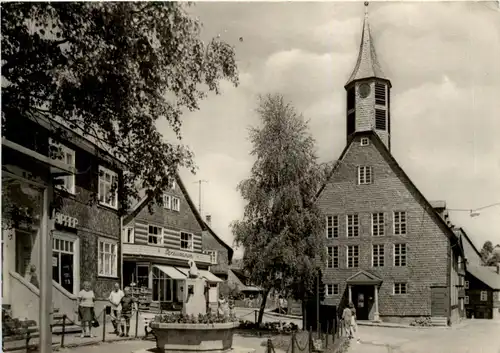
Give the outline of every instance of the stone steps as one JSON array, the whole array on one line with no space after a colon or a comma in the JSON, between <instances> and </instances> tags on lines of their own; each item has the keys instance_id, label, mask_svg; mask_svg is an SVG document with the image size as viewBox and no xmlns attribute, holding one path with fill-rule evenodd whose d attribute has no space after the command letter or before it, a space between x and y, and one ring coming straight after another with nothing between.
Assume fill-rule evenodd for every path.
<instances>
[{"instance_id":1,"label":"stone steps","mask_svg":"<svg viewBox=\"0 0 500 353\"><path fill-rule=\"evenodd\" d=\"M431 322L432 326L448 326L448 318L444 317L431 317Z\"/></svg>"}]
</instances>

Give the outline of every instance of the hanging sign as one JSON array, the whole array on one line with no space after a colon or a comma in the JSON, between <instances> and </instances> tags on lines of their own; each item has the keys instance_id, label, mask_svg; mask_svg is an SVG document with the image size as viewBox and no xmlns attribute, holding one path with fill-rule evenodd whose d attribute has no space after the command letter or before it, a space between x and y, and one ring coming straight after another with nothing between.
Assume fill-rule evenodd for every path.
<instances>
[{"instance_id":1,"label":"hanging sign","mask_svg":"<svg viewBox=\"0 0 500 353\"><path fill-rule=\"evenodd\" d=\"M56 257L52 257L52 265L53 267L57 267L58 265L58 258Z\"/></svg>"}]
</instances>

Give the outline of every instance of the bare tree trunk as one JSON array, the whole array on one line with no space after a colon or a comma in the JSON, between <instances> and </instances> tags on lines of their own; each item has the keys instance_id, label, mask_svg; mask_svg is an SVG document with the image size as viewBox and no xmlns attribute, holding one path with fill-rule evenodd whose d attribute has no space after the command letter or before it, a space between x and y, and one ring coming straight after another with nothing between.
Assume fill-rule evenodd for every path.
<instances>
[{"instance_id":1,"label":"bare tree trunk","mask_svg":"<svg viewBox=\"0 0 500 353\"><path fill-rule=\"evenodd\" d=\"M264 313L267 300L267 298L271 290L272 289L267 289L264 294L262 300L259 312L258 320L257 322L259 327L262 322L263 316Z\"/></svg>"}]
</instances>

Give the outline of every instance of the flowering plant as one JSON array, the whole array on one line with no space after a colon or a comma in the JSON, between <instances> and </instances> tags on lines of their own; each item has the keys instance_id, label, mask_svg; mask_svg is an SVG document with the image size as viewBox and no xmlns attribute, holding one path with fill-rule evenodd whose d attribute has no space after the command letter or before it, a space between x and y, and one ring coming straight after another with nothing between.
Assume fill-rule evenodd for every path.
<instances>
[{"instance_id":1,"label":"flowering plant","mask_svg":"<svg viewBox=\"0 0 500 353\"><path fill-rule=\"evenodd\" d=\"M207 324L222 323L237 322L237 319L233 316L225 316L211 313L195 315L185 315L181 313L169 313L167 314L159 315L155 316L154 322L161 323L175 323L198 324Z\"/></svg>"}]
</instances>

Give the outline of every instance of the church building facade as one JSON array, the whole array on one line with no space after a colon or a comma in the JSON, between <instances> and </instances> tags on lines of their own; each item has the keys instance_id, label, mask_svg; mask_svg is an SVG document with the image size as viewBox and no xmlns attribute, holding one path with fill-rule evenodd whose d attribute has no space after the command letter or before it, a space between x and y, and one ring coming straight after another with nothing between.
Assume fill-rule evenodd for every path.
<instances>
[{"instance_id":1,"label":"church building facade","mask_svg":"<svg viewBox=\"0 0 500 353\"><path fill-rule=\"evenodd\" d=\"M436 212L431 204L421 193L391 154L391 123L390 104L391 82L384 74L378 61L372 39L366 10L359 54L355 67L345 87L347 93L346 116L346 129L347 143L329 179L319 194L318 202L325 217L325 229L327 260L323 277L325 285L325 304L335 305L341 308L351 302L356 306L358 320L366 320L409 323L423 317L429 317L434 325L448 325L459 320L464 315L462 253L457 237L443 218Z\"/></svg>"}]
</instances>

